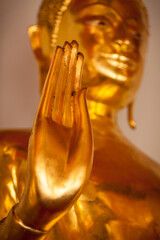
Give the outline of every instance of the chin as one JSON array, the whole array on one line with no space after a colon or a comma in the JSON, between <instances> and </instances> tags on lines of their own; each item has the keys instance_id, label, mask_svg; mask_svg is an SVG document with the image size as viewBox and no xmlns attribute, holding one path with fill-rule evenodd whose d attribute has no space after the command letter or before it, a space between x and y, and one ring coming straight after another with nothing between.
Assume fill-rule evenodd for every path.
<instances>
[{"instance_id":1,"label":"chin","mask_svg":"<svg viewBox=\"0 0 160 240\"><path fill-rule=\"evenodd\" d=\"M136 75L138 74L133 74L130 78L126 76L126 80L125 82L121 82L116 78L117 79L112 79L108 77L101 76L101 81L95 85L91 85L89 84L87 85L88 89L88 93L87 95L89 100L95 101L98 102L103 103L112 107L118 109L122 108L131 102L136 92L140 82L139 80L140 78Z\"/></svg>"}]
</instances>

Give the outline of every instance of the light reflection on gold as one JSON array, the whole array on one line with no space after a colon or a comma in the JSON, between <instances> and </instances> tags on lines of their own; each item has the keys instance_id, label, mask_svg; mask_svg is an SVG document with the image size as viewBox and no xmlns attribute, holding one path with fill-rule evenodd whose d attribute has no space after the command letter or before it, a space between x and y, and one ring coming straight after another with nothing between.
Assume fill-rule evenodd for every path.
<instances>
[{"instance_id":1,"label":"light reflection on gold","mask_svg":"<svg viewBox=\"0 0 160 240\"><path fill-rule=\"evenodd\" d=\"M81 210L79 211L84 211L84 209L83 204L79 201L77 201L77 207Z\"/></svg>"},{"instance_id":2,"label":"light reflection on gold","mask_svg":"<svg viewBox=\"0 0 160 240\"><path fill-rule=\"evenodd\" d=\"M16 192L15 191L13 182L9 182L7 185L12 198L13 198L14 201L16 201Z\"/></svg>"},{"instance_id":3,"label":"light reflection on gold","mask_svg":"<svg viewBox=\"0 0 160 240\"><path fill-rule=\"evenodd\" d=\"M11 171L13 182L14 188L17 188L17 179L16 170L16 166L13 166Z\"/></svg>"},{"instance_id":4,"label":"light reflection on gold","mask_svg":"<svg viewBox=\"0 0 160 240\"><path fill-rule=\"evenodd\" d=\"M5 196L4 199L4 204L6 209L11 209L12 207L15 203L13 200L13 198L11 194L12 194L11 192L10 194ZM10 191L10 188L9 189ZM12 192L12 189L11 190Z\"/></svg>"},{"instance_id":5,"label":"light reflection on gold","mask_svg":"<svg viewBox=\"0 0 160 240\"><path fill-rule=\"evenodd\" d=\"M45 198L52 199L54 194L56 200L66 195L70 193L68 192L75 192L80 188L82 180L84 179L84 168L82 167L76 170L76 175L71 173L69 178L68 180L67 176L62 176L60 177L65 179L62 181L59 176L58 178L56 175L58 174L54 173L55 177L55 179L54 181L50 181L47 176L47 173L44 172L44 168L42 166L38 166L37 171L38 175L39 173L39 178L38 187L41 188L42 197L44 195ZM53 189L52 186L55 186ZM73 183L74 181L74 185Z\"/></svg>"}]
</instances>

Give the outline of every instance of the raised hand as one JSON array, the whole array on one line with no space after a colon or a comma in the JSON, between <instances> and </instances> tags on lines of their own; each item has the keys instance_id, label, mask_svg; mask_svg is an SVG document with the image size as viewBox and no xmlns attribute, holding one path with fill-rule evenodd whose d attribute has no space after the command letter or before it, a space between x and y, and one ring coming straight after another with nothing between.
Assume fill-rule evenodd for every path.
<instances>
[{"instance_id":1,"label":"raised hand","mask_svg":"<svg viewBox=\"0 0 160 240\"><path fill-rule=\"evenodd\" d=\"M16 209L16 213L23 221L28 226L44 230L49 230L60 217L64 215L67 210L75 203L82 191L90 175L92 163L92 157L93 147L91 126L86 103L86 89L80 89L81 75L82 75L83 55L78 52L78 44L74 41L70 44L66 42L63 48L57 47L53 61L51 65L49 73L47 77L38 109L29 143L28 168L28 176L25 190L21 201Z\"/></svg>"}]
</instances>

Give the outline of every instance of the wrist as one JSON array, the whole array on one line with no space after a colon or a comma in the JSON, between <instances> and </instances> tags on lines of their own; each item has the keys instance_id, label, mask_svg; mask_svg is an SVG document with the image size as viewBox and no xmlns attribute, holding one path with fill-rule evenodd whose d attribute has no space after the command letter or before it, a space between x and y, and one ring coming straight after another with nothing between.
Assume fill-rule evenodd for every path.
<instances>
[{"instance_id":1,"label":"wrist","mask_svg":"<svg viewBox=\"0 0 160 240\"><path fill-rule=\"evenodd\" d=\"M7 217L2 223L1 229L0 232L0 239L8 240L12 239L21 240L25 239L26 240L42 240L46 238L47 234L47 232L37 229L32 228L29 226L25 225L21 219L17 216L16 215L15 211L16 207L16 204L10 211Z\"/></svg>"},{"instance_id":2,"label":"wrist","mask_svg":"<svg viewBox=\"0 0 160 240\"><path fill-rule=\"evenodd\" d=\"M33 201L29 202L24 200L24 198L23 197L19 204L16 205L14 209L15 215L27 226L34 229L38 229L45 232L49 231L57 221L57 215L56 217L52 210L53 209L48 209L39 202L41 201L36 201L33 205Z\"/></svg>"}]
</instances>

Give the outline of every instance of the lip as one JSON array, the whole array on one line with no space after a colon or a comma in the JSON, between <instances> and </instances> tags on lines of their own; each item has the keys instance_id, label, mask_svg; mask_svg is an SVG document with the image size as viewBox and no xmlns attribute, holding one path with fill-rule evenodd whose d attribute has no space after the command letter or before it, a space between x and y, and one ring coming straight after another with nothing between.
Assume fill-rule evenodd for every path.
<instances>
[{"instance_id":1,"label":"lip","mask_svg":"<svg viewBox=\"0 0 160 240\"><path fill-rule=\"evenodd\" d=\"M101 53L100 56L104 58L108 64L114 67L121 69L125 69L128 70L126 69L132 70L132 71L136 69L137 66L137 62L130 58L126 56L114 53L115 54Z\"/></svg>"}]
</instances>

